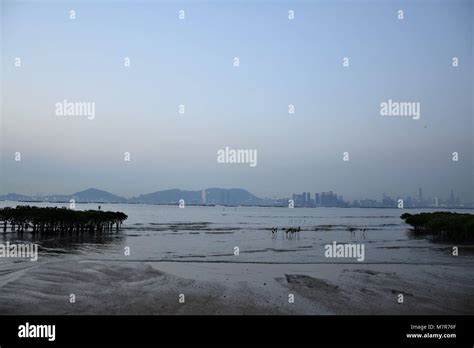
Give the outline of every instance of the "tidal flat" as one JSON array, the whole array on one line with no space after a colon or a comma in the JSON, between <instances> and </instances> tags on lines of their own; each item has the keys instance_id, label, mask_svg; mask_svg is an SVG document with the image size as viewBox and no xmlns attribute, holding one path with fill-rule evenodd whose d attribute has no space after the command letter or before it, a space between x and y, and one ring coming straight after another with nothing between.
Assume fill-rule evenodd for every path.
<instances>
[{"instance_id":1,"label":"tidal flat","mask_svg":"<svg viewBox=\"0 0 474 348\"><path fill-rule=\"evenodd\" d=\"M474 291L474 247L468 244L459 245L459 255L452 255L453 244L413 235L397 209L293 209L245 207L189 207L185 209L169 206L125 205L104 205L103 210L124 211L129 217L119 233L57 236L24 233L21 237L12 233L0 234L0 243L34 243L39 246L38 261L0 258L0 309L3 314L109 314L193 315L198 314L296 314L321 315L344 314L473 314L474 308L471 298ZM364 245L364 259L325 257L325 246L335 243ZM285 234L284 229L299 229L299 233ZM83 204L79 209L92 209L93 205Z\"/></svg>"}]
</instances>

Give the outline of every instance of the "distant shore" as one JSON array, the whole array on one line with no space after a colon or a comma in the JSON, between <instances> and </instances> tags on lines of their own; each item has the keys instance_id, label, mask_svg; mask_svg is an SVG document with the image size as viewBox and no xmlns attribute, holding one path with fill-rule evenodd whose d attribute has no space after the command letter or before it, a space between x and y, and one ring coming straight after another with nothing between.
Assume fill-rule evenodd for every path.
<instances>
[{"instance_id":1,"label":"distant shore","mask_svg":"<svg viewBox=\"0 0 474 348\"><path fill-rule=\"evenodd\" d=\"M332 207L306 207L296 206L291 209L331 209L335 208L344 209L400 209L400 211L407 210L424 210L428 209L433 210L459 209L468 210L473 210L474 206L453 206L429 207L431 206L423 207L406 207L402 208L390 207L368 206L360 207L353 206L343 207L336 206ZM178 206L180 202L172 203L158 203L124 202L91 201L90 201L75 201L75 204L119 204L142 205L171 206ZM238 207L250 207L273 208L283 208L288 209L288 205L232 205L210 204L186 204L186 206L199 207L223 207L227 208ZM18 201L0 200L0 202L27 203L39 203L62 204L70 204L70 201L47 201L25 200Z\"/></svg>"}]
</instances>

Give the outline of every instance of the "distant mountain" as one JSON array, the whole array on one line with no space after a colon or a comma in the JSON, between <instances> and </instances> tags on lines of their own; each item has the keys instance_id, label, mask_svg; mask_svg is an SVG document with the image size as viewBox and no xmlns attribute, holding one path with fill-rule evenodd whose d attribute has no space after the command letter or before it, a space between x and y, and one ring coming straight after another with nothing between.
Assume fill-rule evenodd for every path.
<instances>
[{"instance_id":1,"label":"distant mountain","mask_svg":"<svg viewBox=\"0 0 474 348\"><path fill-rule=\"evenodd\" d=\"M206 193L206 201L208 204L229 205L258 205L263 203L263 200L255 196L246 190L237 188L229 189L213 188L205 189Z\"/></svg>"},{"instance_id":2,"label":"distant mountain","mask_svg":"<svg viewBox=\"0 0 474 348\"><path fill-rule=\"evenodd\" d=\"M86 190L78 192L68 195L58 195L36 196L32 197L30 196L12 193L6 195L0 196L0 200L14 201L33 202L68 202L72 199L79 203L90 203L94 202L101 203L116 203L127 202L127 198L115 195L105 191L92 188Z\"/></svg>"},{"instance_id":3,"label":"distant mountain","mask_svg":"<svg viewBox=\"0 0 474 348\"><path fill-rule=\"evenodd\" d=\"M0 195L0 200L13 201L41 201L41 199L34 198L26 195L23 195L14 193L10 193L6 195Z\"/></svg>"},{"instance_id":4,"label":"distant mountain","mask_svg":"<svg viewBox=\"0 0 474 348\"><path fill-rule=\"evenodd\" d=\"M76 202L96 202L111 203L115 203L126 202L127 198L115 195L105 191L92 188L86 190L74 193L70 195L70 199L75 199Z\"/></svg>"},{"instance_id":5,"label":"distant mountain","mask_svg":"<svg viewBox=\"0 0 474 348\"><path fill-rule=\"evenodd\" d=\"M181 199L185 200L185 204L204 204L227 205L258 205L263 203L263 200L255 196L249 192L243 189L232 189L210 188L205 190L195 191L189 191L177 189L166 190L142 195L130 199L129 202L134 203L157 204L178 204Z\"/></svg>"},{"instance_id":6,"label":"distant mountain","mask_svg":"<svg viewBox=\"0 0 474 348\"><path fill-rule=\"evenodd\" d=\"M72 198L78 203L132 203L155 204L178 204L182 198L186 205L208 204L215 205L259 205L263 204L263 200L255 196L246 190L236 188L232 189L212 188L196 191L189 191L177 189L164 190L138 196L130 199L112 194L106 191L91 188L86 190L74 193L70 195L53 195L34 197L12 193L0 197L0 200L21 201L37 201L60 202L69 202Z\"/></svg>"},{"instance_id":7,"label":"distant mountain","mask_svg":"<svg viewBox=\"0 0 474 348\"><path fill-rule=\"evenodd\" d=\"M133 203L158 204L177 204L180 199L184 199L187 204L199 204L202 202L201 195L201 191L185 191L178 189L170 189L142 195L130 199L129 201Z\"/></svg>"}]
</instances>

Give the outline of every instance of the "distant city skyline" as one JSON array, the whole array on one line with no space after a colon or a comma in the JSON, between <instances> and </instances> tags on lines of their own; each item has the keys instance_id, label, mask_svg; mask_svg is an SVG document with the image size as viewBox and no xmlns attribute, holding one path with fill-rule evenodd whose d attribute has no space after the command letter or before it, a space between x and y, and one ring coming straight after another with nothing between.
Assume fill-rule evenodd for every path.
<instances>
[{"instance_id":1,"label":"distant city skyline","mask_svg":"<svg viewBox=\"0 0 474 348\"><path fill-rule=\"evenodd\" d=\"M344 196L332 191L320 192L315 192L313 197L312 192L304 192L300 194L293 194L292 196L295 206L306 207L400 207L432 207L455 206L461 206L468 203L469 207L474 207L474 201L463 202L451 189L449 197L431 196L423 196L423 189L419 188L417 196L413 197L409 193L397 195L393 197L384 193L378 198L361 197L350 201L344 200Z\"/></svg>"}]
</instances>

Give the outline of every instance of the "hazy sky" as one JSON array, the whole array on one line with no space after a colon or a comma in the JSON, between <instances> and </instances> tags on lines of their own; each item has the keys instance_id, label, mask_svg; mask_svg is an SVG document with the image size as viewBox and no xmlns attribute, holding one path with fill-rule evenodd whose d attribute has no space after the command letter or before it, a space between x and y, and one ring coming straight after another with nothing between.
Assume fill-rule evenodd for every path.
<instances>
[{"instance_id":1,"label":"hazy sky","mask_svg":"<svg viewBox=\"0 0 474 348\"><path fill-rule=\"evenodd\" d=\"M473 80L473 1L177 1L3 1L1 10L2 108L0 193L70 193L95 186L127 197L169 188L242 187L259 196L288 196L295 192L334 190L348 199L370 197L379 198L383 192L394 196L417 193L420 186L426 195L447 197L451 188L464 199L473 200ZM380 103L388 100L420 103L421 118L380 116ZM257 149L258 165L217 163L217 151L228 146L234 149ZM65 99L71 102L95 102L95 118L55 115L55 104ZM240 58L240 67L233 67L233 57ZM295 114L288 114L288 104L295 105ZM459 162L452 161L452 152L459 152ZM458 57L459 67L452 67L452 57ZM185 104L185 114L178 114L179 104ZM288 10L295 10L295 19L288 19ZM131 162L124 161L124 152L130 152ZM178 19L180 9L185 10L185 20ZM399 21L397 10L404 10L404 19ZM124 57L130 57L130 67L124 67ZM343 67L343 57L349 57L349 67ZM16 57L21 58L21 67L14 66ZM21 161L15 161L15 152L21 152ZM71 20L69 10L75 10L76 18ZM342 161L347 150L350 161Z\"/></svg>"}]
</instances>

